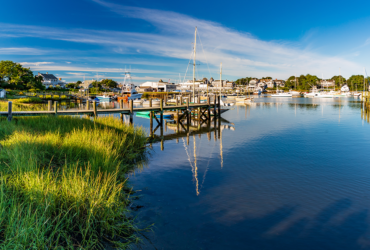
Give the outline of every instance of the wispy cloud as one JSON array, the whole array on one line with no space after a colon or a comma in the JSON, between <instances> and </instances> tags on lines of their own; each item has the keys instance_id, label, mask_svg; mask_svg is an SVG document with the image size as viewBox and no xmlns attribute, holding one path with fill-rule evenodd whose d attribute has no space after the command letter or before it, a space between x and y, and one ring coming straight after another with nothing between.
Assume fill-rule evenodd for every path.
<instances>
[{"instance_id":1,"label":"wispy cloud","mask_svg":"<svg viewBox=\"0 0 370 250\"><path fill-rule=\"evenodd\" d=\"M339 66L346 72L355 72L361 67L356 63L341 56L330 56L315 52L299 43L293 43L285 41L265 41L257 38L250 34L227 28L220 24L173 12L118 5L100 0L93 1L124 17L144 20L156 27L157 33L124 32L105 30L72 29L68 30L46 27L4 24L0 24L0 34L15 37L36 37L45 39L60 40L76 43L95 44L107 49L113 54L122 54L149 55L153 58L175 58L184 60L184 68L179 72L184 72L187 66L185 60L189 60L191 53L195 26L197 26L202 43L198 48L197 59L204 64L209 62L212 76L217 75L219 62L224 64L224 73L233 78L250 75L257 76L270 75L274 77L287 77L293 74L304 74L309 73L330 75L337 74ZM72 67L68 65L34 65L33 70L40 70L78 71L89 72L96 71L103 72L123 72L121 68ZM176 72L158 71L146 71L141 73L153 73L172 74ZM200 74L208 76L207 69Z\"/></svg>"},{"instance_id":2,"label":"wispy cloud","mask_svg":"<svg viewBox=\"0 0 370 250\"><path fill-rule=\"evenodd\" d=\"M45 54L48 52L46 51L34 48L22 47L9 47L7 48L0 48L0 54L9 55L40 55Z\"/></svg>"}]
</instances>

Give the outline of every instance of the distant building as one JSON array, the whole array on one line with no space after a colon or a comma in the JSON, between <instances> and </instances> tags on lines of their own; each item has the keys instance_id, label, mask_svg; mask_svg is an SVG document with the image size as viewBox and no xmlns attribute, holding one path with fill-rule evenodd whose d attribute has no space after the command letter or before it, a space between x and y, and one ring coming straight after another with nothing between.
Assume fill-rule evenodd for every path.
<instances>
[{"instance_id":1,"label":"distant building","mask_svg":"<svg viewBox=\"0 0 370 250\"><path fill-rule=\"evenodd\" d=\"M193 87L198 88L206 88L211 85L211 81L210 81L206 78L204 78L200 80L194 80L196 81L190 80L186 82L180 83L178 85L179 90L180 89L192 89ZM213 80L213 78L210 79Z\"/></svg>"},{"instance_id":2,"label":"distant building","mask_svg":"<svg viewBox=\"0 0 370 250\"><path fill-rule=\"evenodd\" d=\"M4 89L0 89L0 98L5 98L6 96L6 91Z\"/></svg>"},{"instance_id":3,"label":"distant building","mask_svg":"<svg viewBox=\"0 0 370 250\"><path fill-rule=\"evenodd\" d=\"M97 80L91 79L93 80L86 80L82 82L79 86L84 89L89 89L93 87L92 83L96 81Z\"/></svg>"},{"instance_id":4,"label":"distant building","mask_svg":"<svg viewBox=\"0 0 370 250\"><path fill-rule=\"evenodd\" d=\"M161 80L157 82L148 82L142 83L139 87L139 91L137 92L145 92L140 90L142 89L146 89L150 88L158 92L170 92L176 90L176 85L172 83L166 83Z\"/></svg>"},{"instance_id":5,"label":"distant building","mask_svg":"<svg viewBox=\"0 0 370 250\"><path fill-rule=\"evenodd\" d=\"M59 86L63 88L65 88L66 82L61 80L63 79L61 78L59 78L59 79L52 74L48 74L48 72L45 73L47 74L39 73L38 72L38 76L42 76L42 83L46 88Z\"/></svg>"},{"instance_id":6,"label":"distant building","mask_svg":"<svg viewBox=\"0 0 370 250\"><path fill-rule=\"evenodd\" d=\"M275 79L274 82L275 82L275 86L278 87L285 87L285 81L283 80L279 80Z\"/></svg>"},{"instance_id":7,"label":"distant building","mask_svg":"<svg viewBox=\"0 0 370 250\"><path fill-rule=\"evenodd\" d=\"M275 81L271 79L261 79L259 83L259 86L262 87L264 87L261 85L266 85L268 89L269 88L274 88L275 86ZM263 83L265 84L260 84Z\"/></svg>"},{"instance_id":8,"label":"distant building","mask_svg":"<svg viewBox=\"0 0 370 250\"><path fill-rule=\"evenodd\" d=\"M258 87L259 79L253 78L255 79L251 79L248 84L248 90L253 90Z\"/></svg>"},{"instance_id":9,"label":"distant building","mask_svg":"<svg viewBox=\"0 0 370 250\"><path fill-rule=\"evenodd\" d=\"M320 84L322 88L327 87L334 87L335 85L335 80L320 80Z\"/></svg>"},{"instance_id":10,"label":"distant building","mask_svg":"<svg viewBox=\"0 0 370 250\"><path fill-rule=\"evenodd\" d=\"M234 88L235 86L235 82L226 80L212 80L214 81L210 82L212 86L217 88L218 87L223 87Z\"/></svg>"}]
</instances>

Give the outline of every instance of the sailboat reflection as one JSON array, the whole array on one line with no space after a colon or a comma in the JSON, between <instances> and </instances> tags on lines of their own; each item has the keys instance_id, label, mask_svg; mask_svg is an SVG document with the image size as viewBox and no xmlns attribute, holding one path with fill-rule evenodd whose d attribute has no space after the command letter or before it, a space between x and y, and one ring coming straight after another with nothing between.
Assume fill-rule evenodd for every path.
<instances>
[{"instance_id":1,"label":"sailboat reflection","mask_svg":"<svg viewBox=\"0 0 370 250\"><path fill-rule=\"evenodd\" d=\"M211 141L212 133L213 131L215 143L219 139L220 149L220 164L223 169L223 145L222 141L223 137L223 130L229 130L234 131L235 129L234 124L223 118L212 117L211 120L200 121L198 120L194 120L187 124L186 121L171 121L164 124L166 130L168 131L173 130L175 133L155 135L157 134L151 133L151 143L161 142L161 149L164 150L164 141L171 140L176 140L177 144L181 138L192 172L197 197L204 183L205 179L213 153L214 147L213 147L206 166L201 185L198 177L199 171L198 153L201 149L199 144L197 150L197 141L196 134L200 139L202 134L207 134L208 141ZM191 136L193 140L193 153L191 156L191 150L188 148ZM200 145L201 140L197 139ZM204 154L202 154L202 158L204 159ZM161 128L162 132L163 128Z\"/></svg>"}]
</instances>

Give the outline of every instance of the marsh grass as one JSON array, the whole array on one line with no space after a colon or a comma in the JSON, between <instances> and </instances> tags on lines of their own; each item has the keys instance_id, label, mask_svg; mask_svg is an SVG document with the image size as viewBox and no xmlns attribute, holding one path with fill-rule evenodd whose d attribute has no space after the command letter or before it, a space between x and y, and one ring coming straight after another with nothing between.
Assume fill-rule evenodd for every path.
<instances>
[{"instance_id":1,"label":"marsh grass","mask_svg":"<svg viewBox=\"0 0 370 250\"><path fill-rule=\"evenodd\" d=\"M106 117L93 120L81 118L43 116L45 117L31 117L16 119L10 123L4 120L0 120L0 248L7 249L102 249L107 243L119 248L124 248L133 242L140 241L136 233L138 229L129 216L127 209L130 193L123 190L129 189L126 184L126 173L132 169L133 164L142 164L145 160L144 147L147 139L143 129L123 124L112 117Z\"/></svg>"},{"instance_id":2,"label":"marsh grass","mask_svg":"<svg viewBox=\"0 0 370 250\"><path fill-rule=\"evenodd\" d=\"M13 111L45 111L46 109L43 104L27 104L27 102L18 102L19 99L10 100L13 102L13 107L12 105ZM0 111L7 111L8 109L8 102L6 101L0 101ZM26 97L25 99L27 99Z\"/></svg>"}]
</instances>

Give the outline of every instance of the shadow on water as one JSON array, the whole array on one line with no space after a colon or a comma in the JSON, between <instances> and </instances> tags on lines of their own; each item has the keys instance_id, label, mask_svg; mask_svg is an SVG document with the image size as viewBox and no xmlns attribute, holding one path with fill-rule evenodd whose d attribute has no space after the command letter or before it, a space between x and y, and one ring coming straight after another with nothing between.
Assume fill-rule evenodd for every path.
<instances>
[{"instance_id":1,"label":"shadow on water","mask_svg":"<svg viewBox=\"0 0 370 250\"><path fill-rule=\"evenodd\" d=\"M261 250L265 249L282 250L297 250L295 249L310 250L314 249L323 250L351 249L352 250L369 249L370 245L370 241L366 236L369 226L367 222L368 216L368 210L366 209L355 212L349 213L352 204L350 199L341 199L326 207L313 218L303 217L290 222L300 208L299 206L286 206L278 208L262 217L250 218L246 218L239 222L228 225L218 223L214 223L215 218L208 218L210 215L203 215L198 222L198 226L187 231L180 230L185 235L190 236L192 242L186 241L188 238L181 235L172 235L172 238L165 242L160 242L156 243L156 237L165 232L159 231L147 234L146 237L153 239L154 243L149 242L144 249L246 249ZM174 228L175 226L187 228L186 224L186 218L185 221L170 221ZM227 211L220 211L212 217L222 217ZM155 212L148 211L147 215L155 216ZM166 225L158 224L158 228L166 227ZM188 217L193 217L189 213Z\"/></svg>"}]
</instances>

